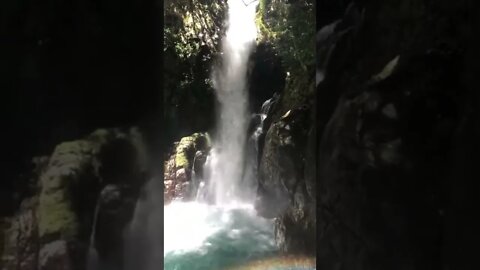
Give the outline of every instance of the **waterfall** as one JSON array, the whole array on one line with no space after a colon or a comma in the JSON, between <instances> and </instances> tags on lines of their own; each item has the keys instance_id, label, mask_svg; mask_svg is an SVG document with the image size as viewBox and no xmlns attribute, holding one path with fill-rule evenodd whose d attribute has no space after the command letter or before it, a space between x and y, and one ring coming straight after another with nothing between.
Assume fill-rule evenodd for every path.
<instances>
[{"instance_id":1,"label":"waterfall","mask_svg":"<svg viewBox=\"0 0 480 270\"><path fill-rule=\"evenodd\" d=\"M269 98L271 99L266 100L262 105L260 113L254 116L259 117L259 122L250 138L250 140L254 141L255 145L256 152L258 153L260 149L259 150L258 142L259 138L261 135L266 133L266 131L264 125L265 119L266 119L272 105L275 101L274 98Z\"/></svg>"},{"instance_id":2,"label":"waterfall","mask_svg":"<svg viewBox=\"0 0 480 270\"><path fill-rule=\"evenodd\" d=\"M86 270L100 270L98 254L95 246L96 228L99 211L100 205L100 199L98 199L96 205L94 212L94 216L93 221L90 237L88 251L87 255Z\"/></svg>"},{"instance_id":3,"label":"waterfall","mask_svg":"<svg viewBox=\"0 0 480 270\"><path fill-rule=\"evenodd\" d=\"M164 223L164 217L161 215L163 206L163 191L161 178L152 178L146 185L144 189L145 194L145 198L140 198L137 202L133 218L126 231L124 239L125 243L125 247L124 270L158 270L162 264L163 258L162 250L164 250L163 236L164 232L161 229Z\"/></svg>"},{"instance_id":4,"label":"waterfall","mask_svg":"<svg viewBox=\"0 0 480 270\"><path fill-rule=\"evenodd\" d=\"M244 195L247 199L247 201L254 201L256 198L256 192L258 188L258 178L257 174L263 147L264 140L268 126L265 126L265 121L273 104L277 98L273 97L263 103L260 112L252 115L248 133L247 150L242 182L242 190Z\"/></svg>"},{"instance_id":5,"label":"waterfall","mask_svg":"<svg viewBox=\"0 0 480 270\"><path fill-rule=\"evenodd\" d=\"M220 106L216 137L213 153L213 157L209 187L217 204L222 204L239 199L239 192L243 171L243 163L245 156L245 149L247 136L248 114L247 74L248 60L256 38L257 32L255 20L256 3L245 5L242 0L228 0L228 27L222 44L223 54L222 63L219 68L215 70L213 77L214 86Z\"/></svg>"}]
</instances>

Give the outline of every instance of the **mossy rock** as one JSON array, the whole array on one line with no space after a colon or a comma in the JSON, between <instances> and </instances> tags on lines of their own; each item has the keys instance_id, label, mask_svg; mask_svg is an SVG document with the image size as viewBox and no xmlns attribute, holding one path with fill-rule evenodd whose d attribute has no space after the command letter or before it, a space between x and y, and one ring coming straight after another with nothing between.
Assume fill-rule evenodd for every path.
<instances>
[{"instance_id":1,"label":"mossy rock","mask_svg":"<svg viewBox=\"0 0 480 270\"><path fill-rule=\"evenodd\" d=\"M175 151L176 156L175 157L175 161L177 169L178 168L182 167L189 170L192 166L192 162L196 151L202 149L207 149L211 147L211 141L208 133L195 133L190 136L184 137L179 141Z\"/></svg>"},{"instance_id":2,"label":"mossy rock","mask_svg":"<svg viewBox=\"0 0 480 270\"><path fill-rule=\"evenodd\" d=\"M68 198L68 194L63 190L59 190L51 194L42 194L40 197L40 203L38 211L39 225L39 234L40 238L54 234L63 239L71 239L75 237L78 225L75 213L73 212Z\"/></svg>"},{"instance_id":3,"label":"mossy rock","mask_svg":"<svg viewBox=\"0 0 480 270\"><path fill-rule=\"evenodd\" d=\"M83 140L63 143L57 146L51 158L47 169L40 179L41 183L41 189L37 214L38 216L39 235L41 239L50 235L55 235L63 239L70 239L75 237L78 227L76 215L72 207L71 191L78 183L82 175L89 167L94 153L97 147L95 143Z\"/></svg>"}]
</instances>

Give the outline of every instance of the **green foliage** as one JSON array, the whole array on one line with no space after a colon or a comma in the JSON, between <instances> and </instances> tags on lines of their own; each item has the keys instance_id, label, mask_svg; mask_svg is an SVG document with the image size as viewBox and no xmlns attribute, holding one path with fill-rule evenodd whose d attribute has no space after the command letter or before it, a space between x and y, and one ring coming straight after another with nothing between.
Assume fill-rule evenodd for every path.
<instances>
[{"instance_id":1,"label":"green foliage","mask_svg":"<svg viewBox=\"0 0 480 270\"><path fill-rule=\"evenodd\" d=\"M222 0L169 0L164 1L165 19L164 46L164 104L166 104L166 116L169 121L165 129L172 133L183 128L175 125L189 125L193 128L201 128L206 120L202 120L212 113L214 94L210 79L210 72L215 56L219 51L219 44L225 28L224 21L227 9L226 1ZM171 139L179 134L167 134ZM193 123L185 123L191 120Z\"/></svg>"},{"instance_id":2,"label":"green foliage","mask_svg":"<svg viewBox=\"0 0 480 270\"><path fill-rule=\"evenodd\" d=\"M271 43L278 52L282 59L286 70L294 74L299 73L303 73L315 65L315 12L313 0L300 0L296 1L284 0L260 0L258 8L256 21L260 31L260 40Z\"/></svg>"},{"instance_id":3,"label":"green foliage","mask_svg":"<svg viewBox=\"0 0 480 270\"><path fill-rule=\"evenodd\" d=\"M222 35L224 18L225 20L226 1L218 0L211 1L193 0L164 0L165 15L165 27L164 31L165 45L165 50L174 49L176 54L182 58L188 58L197 54L202 46L207 46L212 52L218 49L218 42Z\"/></svg>"}]
</instances>

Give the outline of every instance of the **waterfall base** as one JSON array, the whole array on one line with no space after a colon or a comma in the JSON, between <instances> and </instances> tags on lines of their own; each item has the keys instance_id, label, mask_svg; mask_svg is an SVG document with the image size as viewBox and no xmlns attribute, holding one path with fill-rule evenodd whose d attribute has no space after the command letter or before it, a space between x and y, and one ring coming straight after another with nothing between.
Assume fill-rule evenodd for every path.
<instances>
[{"instance_id":1,"label":"waterfall base","mask_svg":"<svg viewBox=\"0 0 480 270\"><path fill-rule=\"evenodd\" d=\"M164 270L191 270L202 269L219 270L235 267L264 258L274 256L277 252L274 241L272 220L265 219L257 216L252 206L243 204L219 205L210 205L193 202L186 203L174 202L164 207L164 235L165 239L164 256Z\"/></svg>"}]
</instances>

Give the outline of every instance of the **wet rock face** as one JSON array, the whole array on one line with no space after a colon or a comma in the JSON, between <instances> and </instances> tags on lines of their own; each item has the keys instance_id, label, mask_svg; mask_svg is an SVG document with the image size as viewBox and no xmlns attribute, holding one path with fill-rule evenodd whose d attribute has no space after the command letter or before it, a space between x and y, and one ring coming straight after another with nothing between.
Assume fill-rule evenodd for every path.
<instances>
[{"instance_id":1,"label":"wet rock face","mask_svg":"<svg viewBox=\"0 0 480 270\"><path fill-rule=\"evenodd\" d=\"M309 194L307 190L315 186L314 178L305 176L310 121L310 112L307 107L300 107L289 111L276 122L271 125L265 138L265 146L262 152L259 170L259 186L255 208L260 215L269 218L276 218L276 241L280 248L286 252L291 253L315 254L315 194ZM308 163L313 161L308 159Z\"/></svg>"},{"instance_id":2,"label":"wet rock face","mask_svg":"<svg viewBox=\"0 0 480 270\"><path fill-rule=\"evenodd\" d=\"M198 150L197 150L195 154L195 156L193 166L193 171L195 174L199 179L204 179L205 175L205 171L204 167L208 157L208 153L206 151Z\"/></svg>"},{"instance_id":3,"label":"wet rock face","mask_svg":"<svg viewBox=\"0 0 480 270\"><path fill-rule=\"evenodd\" d=\"M291 120L274 116L265 139L259 172L257 211L267 217L276 217L276 237L280 247L291 252L308 252L299 245L309 246L308 239L315 239L315 227L319 236L316 246L320 268L331 269L440 269L444 252L441 242L447 234L453 244L455 232L444 233L443 227L461 228L453 225L455 217L464 217L463 226L475 233L465 209L469 209L467 200L461 199L461 190L472 199L467 187L456 188L454 193L448 189L458 180L466 186L467 180L474 181L471 175L478 175L466 156L473 152L457 138L465 138L474 149L479 149L478 143L466 131L478 134L478 124L473 124L478 118L478 80L470 79L470 91L465 90L466 80L472 76L467 64L474 65L463 50L471 26L457 14L468 14L469 1L459 2L453 5L447 1L417 1L409 5L402 1L354 1L355 5L345 6L344 15L324 22L322 26L327 26L317 35L317 80L315 129L308 120L302 124L304 131L302 136L288 136L284 131ZM293 109L280 102L276 111L284 112ZM311 220L316 200L320 215ZM290 146L303 142L307 143L306 150ZM464 178L452 180L453 171ZM453 154L464 156L452 163ZM462 214L448 213L448 208L453 208ZM304 168L295 164L304 157ZM299 183L302 188L301 193L294 185ZM453 145L460 145L462 150L456 150ZM469 172L463 172L458 168L468 168ZM467 257L457 253L456 258ZM288 94L283 92L280 101ZM456 248L446 248L452 253Z\"/></svg>"},{"instance_id":4,"label":"wet rock face","mask_svg":"<svg viewBox=\"0 0 480 270\"><path fill-rule=\"evenodd\" d=\"M129 186L116 184L109 184L101 191L99 201L95 231L95 246L103 265L114 265L120 270L124 249L123 240L124 231L131 219L135 207L137 196L136 191Z\"/></svg>"},{"instance_id":5,"label":"wet rock face","mask_svg":"<svg viewBox=\"0 0 480 270\"><path fill-rule=\"evenodd\" d=\"M318 163L319 191L318 198L322 216L318 218L321 238L318 243L323 265L328 268L341 262L347 269L362 269L358 263L369 269L403 269L418 266L431 267L435 257L441 254L436 241L441 238L445 195L443 189L448 173L450 145L458 121L459 105L453 97L458 89L451 84L456 75L452 68L451 56L434 53L428 53L405 59L400 58L399 67L388 77L381 81L366 85L362 90L344 97L340 100L332 117L323 134Z\"/></svg>"},{"instance_id":6,"label":"wet rock face","mask_svg":"<svg viewBox=\"0 0 480 270\"><path fill-rule=\"evenodd\" d=\"M98 130L82 140L63 143L58 145L48 159L42 158L33 160L40 166L36 169L30 197L24 199L14 217L3 220L2 233L9 236L5 241L1 264L10 269L66 269L79 270L84 268L94 220L97 219L95 241L101 260L111 258L110 254L121 247L122 232L127 222L131 217L140 186L145 179L144 165L140 156L142 156L140 134L133 128L129 133L116 130ZM100 201L98 214L95 210L97 201ZM121 254L116 253L116 260L120 262Z\"/></svg>"},{"instance_id":7,"label":"wet rock face","mask_svg":"<svg viewBox=\"0 0 480 270\"><path fill-rule=\"evenodd\" d=\"M376 3L366 1L362 7L365 11L361 26L347 38L337 39L328 59L328 65L324 65L325 76L317 88L317 104L318 108L317 131L319 135L317 167L318 235L317 249L319 269L440 269L450 255L446 253L445 228L449 218L448 209L453 197L448 187L463 178L451 179L454 168L452 164L456 136L462 137L462 122L471 115L468 108L471 102L460 72L472 72L464 69L464 55L455 48L462 38L454 36L440 22L447 19L458 23L454 28L465 28L465 23L452 12L446 12L444 1L418 1L412 7L395 1ZM453 7L465 12L466 4L462 3ZM451 269L468 268L451 265ZM470 140L471 145L478 148L478 144ZM434 30L429 26L438 22Z\"/></svg>"},{"instance_id":8,"label":"wet rock face","mask_svg":"<svg viewBox=\"0 0 480 270\"><path fill-rule=\"evenodd\" d=\"M271 101L268 110L262 112L265 116L261 129L255 136L257 142L255 146L258 157L258 187L256 196L255 207L258 214L267 218L275 218L275 236L277 244L281 250L290 254L315 254L315 181L314 174L315 160L314 155L315 137L313 115L315 111L313 101L315 87L313 67L305 63L301 63L302 68L284 65L287 70L285 80L281 87ZM274 44L275 48L282 50L283 44ZM287 63L288 56L279 52Z\"/></svg>"},{"instance_id":9,"label":"wet rock face","mask_svg":"<svg viewBox=\"0 0 480 270\"><path fill-rule=\"evenodd\" d=\"M191 200L196 193L198 183L194 179L193 175L198 179L202 178L204 173L204 167L210 148L210 142L207 134L200 133L196 133L190 136L184 137L178 142L174 143L173 152L165 163L164 178L164 203L166 204L175 199L184 200Z\"/></svg>"}]
</instances>

